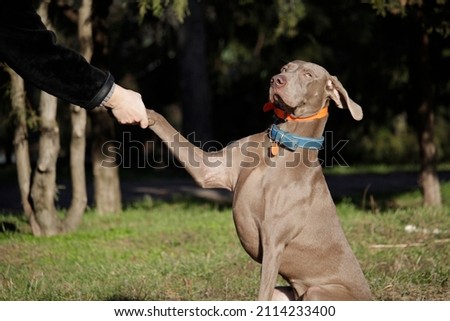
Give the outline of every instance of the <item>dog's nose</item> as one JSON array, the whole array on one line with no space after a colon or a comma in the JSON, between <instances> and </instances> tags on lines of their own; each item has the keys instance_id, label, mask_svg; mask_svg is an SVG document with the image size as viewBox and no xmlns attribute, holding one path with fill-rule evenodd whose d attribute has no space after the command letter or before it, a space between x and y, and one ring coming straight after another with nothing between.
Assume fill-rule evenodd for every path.
<instances>
[{"instance_id":1,"label":"dog's nose","mask_svg":"<svg viewBox=\"0 0 450 321\"><path fill-rule=\"evenodd\" d=\"M277 75L272 77L270 82L271 86L276 88L278 87L282 87L287 84L285 83L287 82L285 77L282 75Z\"/></svg>"}]
</instances>

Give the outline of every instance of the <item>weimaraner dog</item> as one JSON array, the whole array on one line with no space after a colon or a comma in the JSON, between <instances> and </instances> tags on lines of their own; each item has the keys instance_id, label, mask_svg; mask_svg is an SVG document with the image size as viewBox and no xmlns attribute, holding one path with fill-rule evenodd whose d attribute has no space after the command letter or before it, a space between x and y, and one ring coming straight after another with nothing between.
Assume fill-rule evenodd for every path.
<instances>
[{"instance_id":1,"label":"weimaraner dog","mask_svg":"<svg viewBox=\"0 0 450 321\"><path fill-rule=\"evenodd\" d=\"M344 234L318 158L318 151L321 147L324 128L328 117L328 106L331 99L338 108L348 108L354 119L361 120L363 115L361 107L350 99L346 91L336 77L332 76L322 67L312 63L296 60L285 65L270 81L269 102L264 109L275 109L276 122L267 130L236 141L219 151L206 152L192 145L183 137L159 114L152 110L148 111L150 128L164 141L194 179L203 188L224 188L234 192L233 205L233 216L238 236L246 252L261 265L259 300L368 300L372 298L369 286ZM288 282L290 286L276 287L278 273Z\"/></svg>"}]
</instances>

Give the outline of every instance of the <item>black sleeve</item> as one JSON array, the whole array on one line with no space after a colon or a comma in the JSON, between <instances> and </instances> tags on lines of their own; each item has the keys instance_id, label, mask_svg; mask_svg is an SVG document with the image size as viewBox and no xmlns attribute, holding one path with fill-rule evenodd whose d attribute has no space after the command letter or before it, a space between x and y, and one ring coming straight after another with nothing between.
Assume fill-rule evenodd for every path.
<instances>
[{"instance_id":1,"label":"black sleeve","mask_svg":"<svg viewBox=\"0 0 450 321\"><path fill-rule=\"evenodd\" d=\"M90 110L99 105L108 94L114 83L112 75L90 65L81 55L74 51L58 45L54 34L46 29L32 5L32 0L0 0L0 59L5 62L23 78L43 90L57 97Z\"/></svg>"}]
</instances>

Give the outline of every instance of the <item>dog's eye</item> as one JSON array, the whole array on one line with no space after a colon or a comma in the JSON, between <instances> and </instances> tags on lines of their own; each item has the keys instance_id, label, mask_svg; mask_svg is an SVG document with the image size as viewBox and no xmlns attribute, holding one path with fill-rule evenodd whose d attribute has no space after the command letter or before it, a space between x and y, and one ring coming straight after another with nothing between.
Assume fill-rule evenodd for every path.
<instances>
[{"instance_id":1,"label":"dog's eye","mask_svg":"<svg viewBox=\"0 0 450 321\"><path fill-rule=\"evenodd\" d=\"M312 74L308 72L307 71L304 75L308 78L312 78Z\"/></svg>"},{"instance_id":2,"label":"dog's eye","mask_svg":"<svg viewBox=\"0 0 450 321\"><path fill-rule=\"evenodd\" d=\"M281 72L286 72L288 68L286 66L281 68Z\"/></svg>"}]
</instances>

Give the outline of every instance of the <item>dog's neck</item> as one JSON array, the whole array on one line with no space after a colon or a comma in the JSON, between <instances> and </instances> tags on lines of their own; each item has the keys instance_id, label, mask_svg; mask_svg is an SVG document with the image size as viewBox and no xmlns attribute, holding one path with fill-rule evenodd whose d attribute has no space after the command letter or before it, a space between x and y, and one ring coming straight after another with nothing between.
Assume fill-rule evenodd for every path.
<instances>
[{"instance_id":1,"label":"dog's neck","mask_svg":"<svg viewBox=\"0 0 450 321\"><path fill-rule=\"evenodd\" d=\"M280 146L281 146L291 151L295 151L299 149L304 150L314 150L316 156L319 149L321 149L323 145L323 138L322 134L324 130L326 122L328 118L328 106L323 107L315 114L305 117L296 117L289 115L284 111L270 103L265 105L264 110L267 111L273 109L278 120L272 126L268 131L268 135L272 142L272 144L269 150L269 154L272 157L278 155Z\"/></svg>"},{"instance_id":2,"label":"dog's neck","mask_svg":"<svg viewBox=\"0 0 450 321\"><path fill-rule=\"evenodd\" d=\"M296 117L289 114L281 108L275 104L270 102L265 104L263 109L265 112L273 110L275 116L278 120L276 123L278 127L282 130L292 134L304 137L315 138L320 138L323 134L326 122L328 118L328 103L323 107L316 113L312 115L305 117Z\"/></svg>"},{"instance_id":3,"label":"dog's neck","mask_svg":"<svg viewBox=\"0 0 450 321\"><path fill-rule=\"evenodd\" d=\"M323 117L310 120L300 121L290 121L280 122L277 126L281 129L292 134L304 137L316 138L320 138L323 134L328 117L328 115L323 116Z\"/></svg>"}]
</instances>

